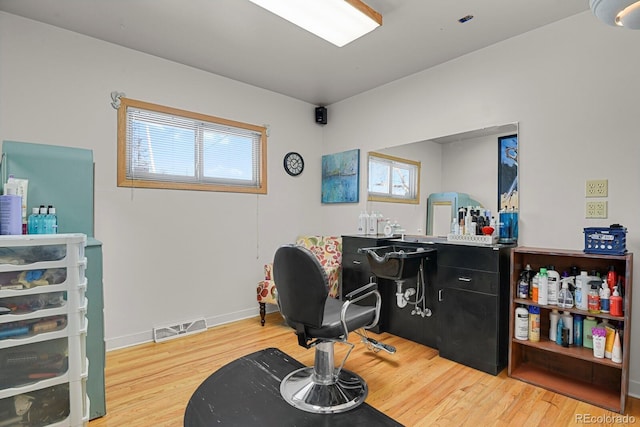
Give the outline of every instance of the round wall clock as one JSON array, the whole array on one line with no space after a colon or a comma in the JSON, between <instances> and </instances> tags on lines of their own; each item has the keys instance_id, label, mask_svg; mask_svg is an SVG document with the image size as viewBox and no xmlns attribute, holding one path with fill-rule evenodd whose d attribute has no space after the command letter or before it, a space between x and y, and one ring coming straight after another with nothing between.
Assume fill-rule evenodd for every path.
<instances>
[{"instance_id":1,"label":"round wall clock","mask_svg":"<svg viewBox=\"0 0 640 427\"><path fill-rule=\"evenodd\" d=\"M304 161L302 157L299 153L293 152L288 152L284 157L283 163L285 170L289 175L293 176L297 176L301 174L304 168Z\"/></svg>"}]
</instances>

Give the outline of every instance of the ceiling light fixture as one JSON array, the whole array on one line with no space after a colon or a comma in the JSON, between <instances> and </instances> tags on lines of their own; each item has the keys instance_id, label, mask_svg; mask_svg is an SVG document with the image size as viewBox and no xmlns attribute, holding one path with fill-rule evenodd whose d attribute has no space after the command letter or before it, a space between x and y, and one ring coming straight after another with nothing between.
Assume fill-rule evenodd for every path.
<instances>
[{"instance_id":1,"label":"ceiling light fixture","mask_svg":"<svg viewBox=\"0 0 640 427\"><path fill-rule=\"evenodd\" d=\"M382 16L363 2L359 0L254 0L250 1L304 29L332 43L337 46L341 47L370 32L382 25Z\"/></svg>"},{"instance_id":2,"label":"ceiling light fixture","mask_svg":"<svg viewBox=\"0 0 640 427\"><path fill-rule=\"evenodd\" d=\"M590 7L595 16L604 22L609 25L622 27L630 29L640 29L640 1L636 0L590 0Z\"/></svg>"}]
</instances>

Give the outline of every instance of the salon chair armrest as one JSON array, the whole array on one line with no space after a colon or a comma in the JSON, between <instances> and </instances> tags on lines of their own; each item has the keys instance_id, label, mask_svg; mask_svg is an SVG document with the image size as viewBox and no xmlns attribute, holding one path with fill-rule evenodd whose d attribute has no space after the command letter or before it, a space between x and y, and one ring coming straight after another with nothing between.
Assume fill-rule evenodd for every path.
<instances>
[{"instance_id":1,"label":"salon chair armrest","mask_svg":"<svg viewBox=\"0 0 640 427\"><path fill-rule=\"evenodd\" d=\"M373 282L372 282L353 291L345 295L345 300L352 301L361 294L367 292L367 293L371 291L372 290L377 290L377 283ZM358 300L362 299L363 298L358 298Z\"/></svg>"},{"instance_id":2,"label":"salon chair armrest","mask_svg":"<svg viewBox=\"0 0 640 427\"><path fill-rule=\"evenodd\" d=\"M381 306L381 297L377 287L377 283L372 282L351 292L345 296L345 301L342 307L340 316L344 331L346 336L348 333L347 323L346 321L347 311L352 304L371 296L375 296L376 300L375 307L375 315L373 321L368 325L364 326L364 329L370 329L378 324Z\"/></svg>"}]
</instances>

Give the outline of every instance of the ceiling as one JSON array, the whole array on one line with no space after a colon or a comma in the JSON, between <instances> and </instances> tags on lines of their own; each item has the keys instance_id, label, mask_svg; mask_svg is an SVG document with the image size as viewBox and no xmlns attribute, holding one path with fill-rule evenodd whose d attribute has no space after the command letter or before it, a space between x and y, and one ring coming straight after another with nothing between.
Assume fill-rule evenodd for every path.
<instances>
[{"instance_id":1,"label":"ceiling","mask_svg":"<svg viewBox=\"0 0 640 427\"><path fill-rule=\"evenodd\" d=\"M340 49L245 0L0 0L0 10L53 25L240 81L317 105L328 105L544 25L588 10L588 0L366 0L367 4L383 15L383 26ZM474 15L473 19L463 24L456 21L465 15Z\"/></svg>"}]
</instances>

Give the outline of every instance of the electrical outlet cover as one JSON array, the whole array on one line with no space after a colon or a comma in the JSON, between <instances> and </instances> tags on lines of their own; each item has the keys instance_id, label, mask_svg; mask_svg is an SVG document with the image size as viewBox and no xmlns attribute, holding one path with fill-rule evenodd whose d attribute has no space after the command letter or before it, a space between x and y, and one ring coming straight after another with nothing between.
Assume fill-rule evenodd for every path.
<instances>
[{"instance_id":1,"label":"electrical outlet cover","mask_svg":"<svg viewBox=\"0 0 640 427\"><path fill-rule=\"evenodd\" d=\"M586 203L585 218L606 219L608 215L607 209L608 205L607 201L590 201Z\"/></svg>"},{"instance_id":2,"label":"electrical outlet cover","mask_svg":"<svg viewBox=\"0 0 640 427\"><path fill-rule=\"evenodd\" d=\"M608 197L608 180L603 179L601 180L587 180L585 188L585 197Z\"/></svg>"}]
</instances>

